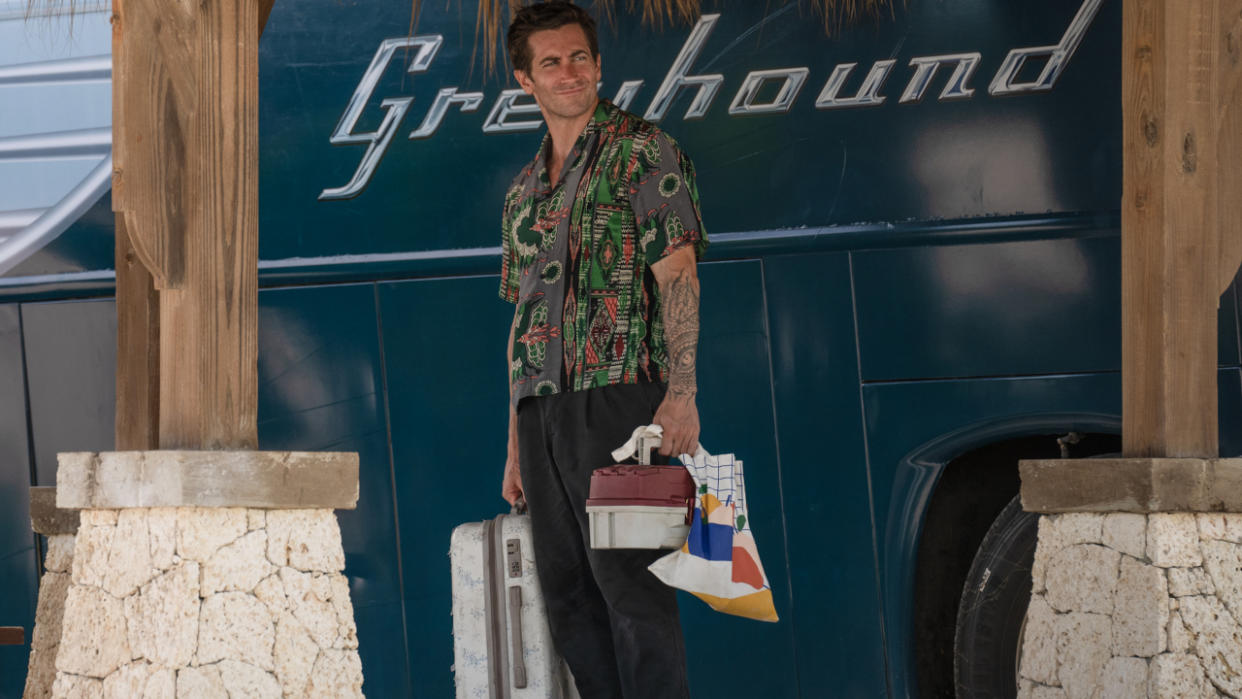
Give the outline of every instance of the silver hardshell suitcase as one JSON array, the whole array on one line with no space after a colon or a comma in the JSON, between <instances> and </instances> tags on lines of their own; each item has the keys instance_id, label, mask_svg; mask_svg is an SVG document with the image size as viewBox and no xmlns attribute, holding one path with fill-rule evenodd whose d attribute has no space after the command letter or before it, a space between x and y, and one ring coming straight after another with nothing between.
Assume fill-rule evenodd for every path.
<instances>
[{"instance_id":1,"label":"silver hardshell suitcase","mask_svg":"<svg viewBox=\"0 0 1242 699\"><path fill-rule=\"evenodd\" d=\"M553 647L536 573L529 516L509 513L486 521L460 525L452 532L450 554L452 577L455 681L457 699L578 699L568 668Z\"/></svg>"}]
</instances>

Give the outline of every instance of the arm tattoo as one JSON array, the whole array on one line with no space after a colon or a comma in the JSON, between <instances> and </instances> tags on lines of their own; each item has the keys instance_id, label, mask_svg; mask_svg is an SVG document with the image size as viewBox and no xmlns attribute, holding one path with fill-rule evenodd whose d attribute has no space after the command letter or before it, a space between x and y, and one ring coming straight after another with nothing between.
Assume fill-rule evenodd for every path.
<instances>
[{"instance_id":1,"label":"arm tattoo","mask_svg":"<svg viewBox=\"0 0 1242 699\"><path fill-rule=\"evenodd\" d=\"M671 396L684 400L692 399L697 391L696 371L699 328L699 284L691 268L681 272L670 282L667 295L663 299L663 315L666 340L670 362L668 391Z\"/></svg>"}]
</instances>

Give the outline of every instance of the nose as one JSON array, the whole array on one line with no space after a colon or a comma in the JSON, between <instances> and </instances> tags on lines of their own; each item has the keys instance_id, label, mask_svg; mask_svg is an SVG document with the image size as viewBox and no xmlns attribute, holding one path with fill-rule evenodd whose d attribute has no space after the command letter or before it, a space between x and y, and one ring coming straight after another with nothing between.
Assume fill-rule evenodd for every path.
<instances>
[{"instance_id":1,"label":"nose","mask_svg":"<svg viewBox=\"0 0 1242 699\"><path fill-rule=\"evenodd\" d=\"M559 64L556 77L561 80L576 80L584 71L585 66L580 65L576 65L571 61L567 61Z\"/></svg>"}]
</instances>

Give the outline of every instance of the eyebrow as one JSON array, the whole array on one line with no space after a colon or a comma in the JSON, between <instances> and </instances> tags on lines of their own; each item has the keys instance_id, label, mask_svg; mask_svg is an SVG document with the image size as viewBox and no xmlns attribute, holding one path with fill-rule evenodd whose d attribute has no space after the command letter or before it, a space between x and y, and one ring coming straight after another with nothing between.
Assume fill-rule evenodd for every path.
<instances>
[{"instance_id":1,"label":"eyebrow","mask_svg":"<svg viewBox=\"0 0 1242 699\"><path fill-rule=\"evenodd\" d=\"M538 64L542 65L559 60L559 57L555 56L547 56L540 60ZM570 54L570 58L583 55L590 55L588 51L581 49L579 49Z\"/></svg>"}]
</instances>

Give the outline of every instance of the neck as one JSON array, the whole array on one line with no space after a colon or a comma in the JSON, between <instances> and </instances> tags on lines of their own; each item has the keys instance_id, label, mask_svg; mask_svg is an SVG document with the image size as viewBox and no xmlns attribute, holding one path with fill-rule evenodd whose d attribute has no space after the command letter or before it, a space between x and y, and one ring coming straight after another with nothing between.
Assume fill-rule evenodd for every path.
<instances>
[{"instance_id":1,"label":"neck","mask_svg":"<svg viewBox=\"0 0 1242 699\"><path fill-rule=\"evenodd\" d=\"M594 116L595 107L582 115L571 119L563 119L544 114L551 140L552 150L549 161L550 171L560 172L562 165L578 138Z\"/></svg>"}]
</instances>

